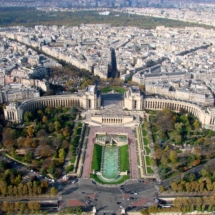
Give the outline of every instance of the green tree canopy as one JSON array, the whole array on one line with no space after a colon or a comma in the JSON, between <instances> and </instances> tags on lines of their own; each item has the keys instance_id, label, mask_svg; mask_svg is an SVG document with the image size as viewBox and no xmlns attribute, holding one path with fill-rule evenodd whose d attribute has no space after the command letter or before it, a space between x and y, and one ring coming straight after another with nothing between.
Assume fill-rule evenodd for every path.
<instances>
[{"instance_id":1,"label":"green tree canopy","mask_svg":"<svg viewBox=\"0 0 215 215\"><path fill-rule=\"evenodd\" d=\"M24 114L24 120L25 122L29 122L33 119L33 115L30 111L26 111Z\"/></svg>"}]
</instances>

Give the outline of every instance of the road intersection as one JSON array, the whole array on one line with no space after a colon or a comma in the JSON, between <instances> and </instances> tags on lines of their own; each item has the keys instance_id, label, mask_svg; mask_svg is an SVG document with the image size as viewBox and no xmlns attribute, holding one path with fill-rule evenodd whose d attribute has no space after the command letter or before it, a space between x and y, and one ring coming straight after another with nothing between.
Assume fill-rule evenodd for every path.
<instances>
[{"instance_id":1,"label":"road intersection","mask_svg":"<svg viewBox=\"0 0 215 215\"><path fill-rule=\"evenodd\" d=\"M92 179L80 179L74 184L70 182L66 183L58 195L61 195L62 203L61 205L64 207L70 206L70 201L72 200L81 202L85 204L85 208L91 208L95 205L97 212L102 213L118 213L121 207L128 209L138 210L146 206L153 204L154 200L157 190L154 184L145 184L136 180L130 180L123 184L125 185L112 186L108 185L104 186L97 183L92 183ZM135 206L136 201L142 203L137 206L139 207Z\"/></svg>"}]
</instances>

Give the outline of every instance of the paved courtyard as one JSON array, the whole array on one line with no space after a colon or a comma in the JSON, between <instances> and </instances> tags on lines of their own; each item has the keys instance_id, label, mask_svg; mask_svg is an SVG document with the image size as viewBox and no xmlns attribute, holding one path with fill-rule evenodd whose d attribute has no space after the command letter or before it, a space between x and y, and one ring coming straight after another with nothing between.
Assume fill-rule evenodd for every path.
<instances>
[{"instance_id":1,"label":"paved courtyard","mask_svg":"<svg viewBox=\"0 0 215 215\"><path fill-rule=\"evenodd\" d=\"M91 168L92 161L93 155L94 144L96 137L96 132L118 133L127 133L128 135L129 152L130 168L130 175L131 179L137 179L139 178L138 173L138 168L137 170L138 165L137 161L136 152L135 135L131 128L123 127L91 127L90 130L88 138L88 142L86 152L84 165L83 170L82 178L90 178Z\"/></svg>"},{"instance_id":2,"label":"paved courtyard","mask_svg":"<svg viewBox=\"0 0 215 215\"><path fill-rule=\"evenodd\" d=\"M106 108L114 108L112 107L116 106L121 109L122 107L122 101L114 100L105 100L103 103L103 107Z\"/></svg>"},{"instance_id":3,"label":"paved courtyard","mask_svg":"<svg viewBox=\"0 0 215 215\"><path fill-rule=\"evenodd\" d=\"M118 109L122 109L123 105L123 98L121 94L104 94L106 95L102 95L102 106L105 108L111 108L111 109L115 107L120 108Z\"/></svg>"}]
</instances>

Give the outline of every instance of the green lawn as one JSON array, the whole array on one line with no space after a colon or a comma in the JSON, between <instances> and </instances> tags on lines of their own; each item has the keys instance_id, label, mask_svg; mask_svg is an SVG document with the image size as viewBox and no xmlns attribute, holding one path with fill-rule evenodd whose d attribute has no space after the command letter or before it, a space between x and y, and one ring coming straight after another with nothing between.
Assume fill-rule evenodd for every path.
<instances>
[{"instance_id":1,"label":"green lawn","mask_svg":"<svg viewBox=\"0 0 215 215\"><path fill-rule=\"evenodd\" d=\"M100 180L97 176L98 175L92 174L90 174L90 178L92 178L97 182L101 184L114 184L112 185L116 184L120 184L129 179L130 178L129 175L126 175L122 177L122 179L116 182L104 182Z\"/></svg>"},{"instance_id":2,"label":"green lawn","mask_svg":"<svg viewBox=\"0 0 215 215\"><path fill-rule=\"evenodd\" d=\"M153 174L155 172L150 168L152 167L147 167L147 173L149 174Z\"/></svg>"},{"instance_id":3,"label":"green lawn","mask_svg":"<svg viewBox=\"0 0 215 215\"><path fill-rule=\"evenodd\" d=\"M99 144L94 144L94 149L92 163L92 170L100 171L101 167L102 153L102 146L98 145Z\"/></svg>"},{"instance_id":4,"label":"green lawn","mask_svg":"<svg viewBox=\"0 0 215 215\"><path fill-rule=\"evenodd\" d=\"M106 87L101 90L102 93L107 93L111 91L112 90L114 90L121 94L122 94L126 91L127 91L125 88L117 86L114 86L110 87Z\"/></svg>"},{"instance_id":5,"label":"green lawn","mask_svg":"<svg viewBox=\"0 0 215 215\"><path fill-rule=\"evenodd\" d=\"M150 152L150 149L147 147L144 147L147 154L148 156Z\"/></svg>"},{"instance_id":6,"label":"green lawn","mask_svg":"<svg viewBox=\"0 0 215 215\"><path fill-rule=\"evenodd\" d=\"M143 135L144 136L148 135L147 134L146 130L144 130L142 131Z\"/></svg>"},{"instance_id":7,"label":"green lawn","mask_svg":"<svg viewBox=\"0 0 215 215\"><path fill-rule=\"evenodd\" d=\"M66 172L68 173L73 171L74 169L74 165L71 164L70 166L66 167Z\"/></svg>"},{"instance_id":8,"label":"green lawn","mask_svg":"<svg viewBox=\"0 0 215 215\"><path fill-rule=\"evenodd\" d=\"M71 163L74 163L76 159L76 156L74 154L70 160Z\"/></svg>"},{"instance_id":9,"label":"green lawn","mask_svg":"<svg viewBox=\"0 0 215 215\"><path fill-rule=\"evenodd\" d=\"M120 149L120 171L123 172L128 171L129 169L129 162L128 147L128 143L127 145L121 146Z\"/></svg>"},{"instance_id":10,"label":"green lawn","mask_svg":"<svg viewBox=\"0 0 215 215\"><path fill-rule=\"evenodd\" d=\"M72 137L71 145L72 143L74 145L79 143L80 136L76 136Z\"/></svg>"},{"instance_id":11,"label":"green lawn","mask_svg":"<svg viewBox=\"0 0 215 215\"><path fill-rule=\"evenodd\" d=\"M77 135L80 135L81 133L82 127L79 127L77 130Z\"/></svg>"},{"instance_id":12,"label":"green lawn","mask_svg":"<svg viewBox=\"0 0 215 215\"><path fill-rule=\"evenodd\" d=\"M147 166L150 166L150 157L149 156L145 156Z\"/></svg>"},{"instance_id":13,"label":"green lawn","mask_svg":"<svg viewBox=\"0 0 215 215\"><path fill-rule=\"evenodd\" d=\"M159 111L151 110L146 110L147 113L151 114L155 114Z\"/></svg>"},{"instance_id":14,"label":"green lawn","mask_svg":"<svg viewBox=\"0 0 215 215\"><path fill-rule=\"evenodd\" d=\"M146 147L148 144L148 140L145 138L143 138L144 144Z\"/></svg>"},{"instance_id":15,"label":"green lawn","mask_svg":"<svg viewBox=\"0 0 215 215\"><path fill-rule=\"evenodd\" d=\"M11 156L12 157L17 160L21 162L22 162L23 157L18 155L13 156L15 157Z\"/></svg>"}]
</instances>

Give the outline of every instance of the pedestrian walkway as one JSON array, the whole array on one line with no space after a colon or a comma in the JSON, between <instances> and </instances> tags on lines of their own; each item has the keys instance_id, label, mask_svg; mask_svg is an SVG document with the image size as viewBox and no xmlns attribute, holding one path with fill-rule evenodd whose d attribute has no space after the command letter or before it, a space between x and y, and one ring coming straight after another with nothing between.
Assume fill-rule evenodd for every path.
<instances>
[{"instance_id":1,"label":"pedestrian walkway","mask_svg":"<svg viewBox=\"0 0 215 215\"><path fill-rule=\"evenodd\" d=\"M68 200L67 202L67 206L71 207L82 206L86 206L86 204L78 200Z\"/></svg>"},{"instance_id":2,"label":"pedestrian walkway","mask_svg":"<svg viewBox=\"0 0 215 215\"><path fill-rule=\"evenodd\" d=\"M144 178L145 172L146 172L145 167L144 163L145 164L144 156L141 154L143 153L140 146L142 144L141 141L140 133L140 129L139 125L136 129L137 140L138 154L137 152L138 156L139 164L139 168L140 178Z\"/></svg>"},{"instance_id":3,"label":"pedestrian walkway","mask_svg":"<svg viewBox=\"0 0 215 215\"><path fill-rule=\"evenodd\" d=\"M147 201L147 199L145 198L141 198L143 199L140 199L136 201L129 205L130 207L134 207L134 206L138 207L142 207L142 206L146 205Z\"/></svg>"}]
</instances>

